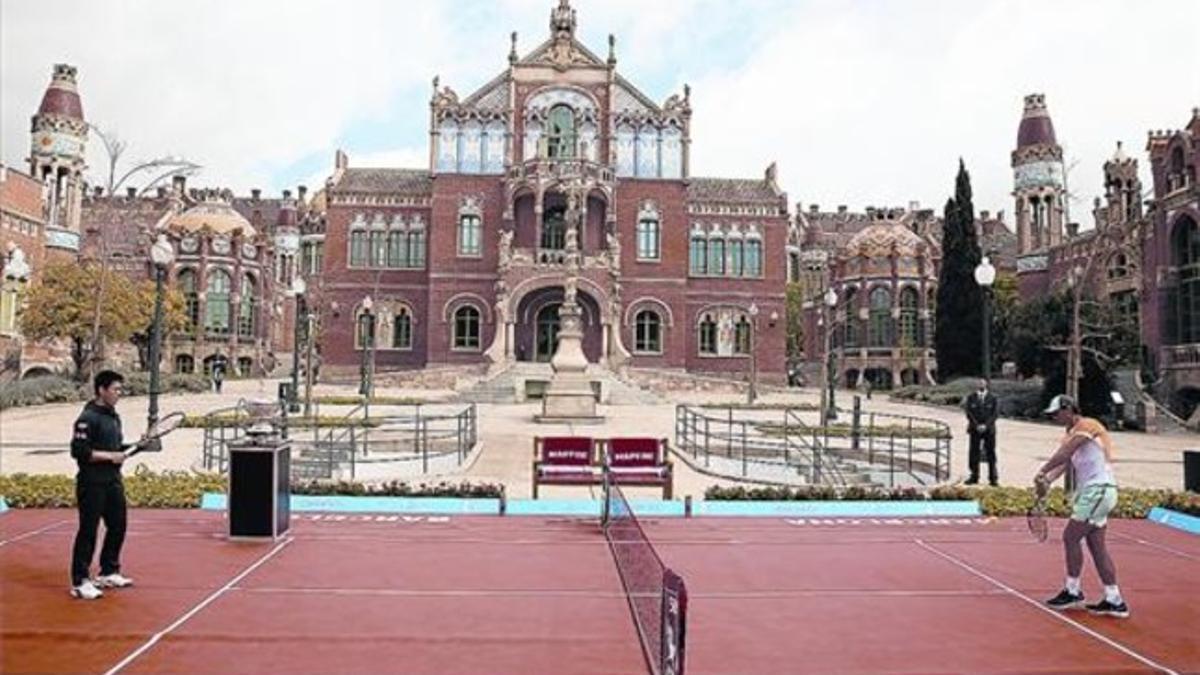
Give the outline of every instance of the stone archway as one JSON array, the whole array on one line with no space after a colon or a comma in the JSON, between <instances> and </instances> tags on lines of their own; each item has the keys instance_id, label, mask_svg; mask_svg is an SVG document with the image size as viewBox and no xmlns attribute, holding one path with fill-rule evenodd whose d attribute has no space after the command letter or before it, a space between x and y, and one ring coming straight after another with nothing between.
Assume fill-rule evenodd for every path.
<instances>
[{"instance_id":1,"label":"stone archway","mask_svg":"<svg viewBox=\"0 0 1200 675\"><path fill-rule=\"evenodd\" d=\"M519 299L513 319L514 356L517 361L549 362L557 345L558 309L563 301L564 289L560 286L551 286L537 289L526 294ZM603 356L604 338L607 322L596 299L586 291L580 290L577 295L577 300L583 311L583 352L590 363L599 363Z\"/></svg>"}]
</instances>

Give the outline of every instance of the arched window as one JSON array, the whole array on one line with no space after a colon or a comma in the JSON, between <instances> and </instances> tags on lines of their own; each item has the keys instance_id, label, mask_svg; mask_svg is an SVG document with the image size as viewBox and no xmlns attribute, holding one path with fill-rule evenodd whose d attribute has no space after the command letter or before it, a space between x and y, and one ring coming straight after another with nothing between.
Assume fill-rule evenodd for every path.
<instances>
[{"instance_id":1,"label":"arched window","mask_svg":"<svg viewBox=\"0 0 1200 675\"><path fill-rule=\"evenodd\" d=\"M746 240L745 245L745 268L744 275L750 277L761 277L763 272L762 269L762 243L760 239L752 237Z\"/></svg>"},{"instance_id":2,"label":"arched window","mask_svg":"<svg viewBox=\"0 0 1200 675\"><path fill-rule=\"evenodd\" d=\"M660 259L660 227L657 214L643 214L639 219L637 226L637 260L656 261Z\"/></svg>"},{"instance_id":3,"label":"arched window","mask_svg":"<svg viewBox=\"0 0 1200 675\"><path fill-rule=\"evenodd\" d=\"M901 290L900 301L900 334L901 346L908 348L921 346L918 328L918 294L915 289L908 287Z\"/></svg>"},{"instance_id":4,"label":"arched window","mask_svg":"<svg viewBox=\"0 0 1200 675\"><path fill-rule=\"evenodd\" d=\"M797 252L789 252L788 259L789 264L788 271L788 281L792 283L796 283L800 281L800 271L801 265L800 254Z\"/></svg>"},{"instance_id":5,"label":"arched window","mask_svg":"<svg viewBox=\"0 0 1200 675\"><path fill-rule=\"evenodd\" d=\"M712 276L723 276L726 272L726 243L724 238L719 236L714 236L709 238L708 247L709 253L708 274Z\"/></svg>"},{"instance_id":6,"label":"arched window","mask_svg":"<svg viewBox=\"0 0 1200 675\"><path fill-rule=\"evenodd\" d=\"M217 335L227 335L230 331L231 308L230 303L231 278L227 272L219 268L211 268L208 273L206 295L205 329L207 333Z\"/></svg>"},{"instance_id":7,"label":"arched window","mask_svg":"<svg viewBox=\"0 0 1200 675\"><path fill-rule=\"evenodd\" d=\"M372 229L369 234L369 242L370 250L369 265L376 268L383 267L387 264L387 232L382 229Z\"/></svg>"},{"instance_id":8,"label":"arched window","mask_svg":"<svg viewBox=\"0 0 1200 675\"><path fill-rule=\"evenodd\" d=\"M742 315L738 319L735 325L735 334L734 353L737 355L749 355L752 348L752 325L746 316Z\"/></svg>"},{"instance_id":9,"label":"arched window","mask_svg":"<svg viewBox=\"0 0 1200 675\"><path fill-rule=\"evenodd\" d=\"M662 353L662 321L660 315L652 310L643 310L638 312L635 318L635 352L642 353L658 354Z\"/></svg>"},{"instance_id":10,"label":"arched window","mask_svg":"<svg viewBox=\"0 0 1200 675\"><path fill-rule=\"evenodd\" d=\"M391 268L401 268L406 266L408 256L407 247L407 241L408 233L401 229L394 229L388 232L387 239L387 266Z\"/></svg>"},{"instance_id":11,"label":"arched window","mask_svg":"<svg viewBox=\"0 0 1200 675\"><path fill-rule=\"evenodd\" d=\"M707 240L703 234L696 233L692 235L690 247L690 273L695 276L702 276L708 274L708 253Z\"/></svg>"},{"instance_id":12,"label":"arched window","mask_svg":"<svg viewBox=\"0 0 1200 675\"><path fill-rule=\"evenodd\" d=\"M453 348L459 350L476 350L480 348L480 312L475 306L466 305L458 308L454 313L453 328Z\"/></svg>"},{"instance_id":13,"label":"arched window","mask_svg":"<svg viewBox=\"0 0 1200 675\"><path fill-rule=\"evenodd\" d=\"M704 314L701 319L698 325L698 348L701 355L717 355L717 323L713 314Z\"/></svg>"},{"instance_id":14,"label":"arched window","mask_svg":"<svg viewBox=\"0 0 1200 675\"><path fill-rule=\"evenodd\" d=\"M1168 305L1174 305L1168 313L1168 322L1176 324L1168 327L1168 334L1175 336L1177 344L1186 344L1200 342L1200 229L1191 217L1185 216L1177 220L1172 239L1172 260L1178 271L1178 285L1174 292L1168 295Z\"/></svg>"},{"instance_id":15,"label":"arched window","mask_svg":"<svg viewBox=\"0 0 1200 675\"><path fill-rule=\"evenodd\" d=\"M1107 275L1110 280L1125 278L1129 275L1128 262L1125 253L1115 253L1110 260Z\"/></svg>"},{"instance_id":16,"label":"arched window","mask_svg":"<svg viewBox=\"0 0 1200 675\"><path fill-rule=\"evenodd\" d=\"M405 263L402 267L413 269L421 269L425 267L426 251L426 233L422 225L418 223L411 226L407 236L408 245L407 250L407 256Z\"/></svg>"},{"instance_id":17,"label":"arched window","mask_svg":"<svg viewBox=\"0 0 1200 675\"><path fill-rule=\"evenodd\" d=\"M547 144L547 153L550 158L574 158L576 149L576 128L574 114L571 108L565 105L556 105L550 111L548 121Z\"/></svg>"},{"instance_id":18,"label":"arched window","mask_svg":"<svg viewBox=\"0 0 1200 675\"><path fill-rule=\"evenodd\" d=\"M735 238L728 241L730 268L729 272L730 276L738 277L743 276L746 272L744 251L745 249L745 244L741 238Z\"/></svg>"},{"instance_id":19,"label":"arched window","mask_svg":"<svg viewBox=\"0 0 1200 675\"><path fill-rule=\"evenodd\" d=\"M402 306L397 309L393 318L392 343L391 347L395 349L408 350L412 348L412 318L407 307Z\"/></svg>"},{"instance_id":20,"label":"arched window","mask_svg":"<svg viewBox=\"0 0 1200 675\"><path fill-rule=\"evenodd\" d=\"M177 285L185 301L185 313L187 320L187 332L194 333L199 323L199 297L197 280L195 270L185 269L179 272L177 278Z\"/></svg>"},{"instance_id":21,"label":"arched window","mask_svg":"<svg viewBox=\"0 0 1200 675\"><path fill-rule=\"evenodd\" d=\"M844 346L848 348L857 348L860 346L859 315L857 292L857 288L851 287L846 290L844 305L846 317L844 328Z\"/></svg>"},{"instance_id":22,"label":"arched window","mask_svg":"<svg viewBox=\"0 0 1200 675\"><path fill-rule=\"evenodd\" d=\"M193 373L195 369L194 358L188 354L180 354L176 356L175 361L174 372L181 374L189 374Z\"/></svg>"},{"instance_id":23,"label":"arched window","mask_svg":"<svg viewBox=\"0 0 1200 675\"><path fill-rule=\"evenodd\" d=\"M557 206L545 210L541 238L540 249L560 250L565 247L565 207Z\"/></svg>"},{"instance_id":24,"label":"arched window","mask_svg":"<svg viewBox=\"0 0 1200 675\"><path fill-rule=\"evenodd\" d=\"M438 171L452 173L458 171L458 144L459 130L457 124L450 120L440 123L438 138Z\"/></svg>"},{"instance_id":25,"label":"arched window","mask_svg":"<svg viewBox=\"0 0 1200 675\"><path fill-rule=\"evenodd\" d=\"M638 130L637 141L637 178L656 178L659 174L659 138L658 131L654 126L644 125Z\"/></svg>"},{"instance_id":26,"label":"arched window","mask_svg":"<svg viewBox=\"0 0 1200 675\"><path fill-rule=\"evenodd\" d=\"M355 329L355 341L356 349L361 350L366 349L374 339L377 316L374 312L369 313L360 308L356 314Z\"/></svg>"},{"instance_id":27,"label":"arched window","mask_svg":"<svg viewBox=\"0 0 1200 675\"><path fill-rule=\"evenodd\" d=\"M891 347L890 324L890 311L891 297L887 288L877 287L870 292L869 303L868 347Z\"/></svg>"},{"instance_id":28,"label":"arched window","mask_svg":"<svg viewBox=\"0 0 1200 675\"><path fill-rule=\"evenodd\" d=\"M482 230L480 217L475 214L464 214L459 217L458 238L458 255L463 256L477 257L482 255Z\"/></svg>"},{"instance_id":29,"label":"arched window","mask_svg":"<svg viewBox=\"0 0 1200 675\"><path fill-rule=\"evenodd\" d=\"M252 337L255 332L255 309L256 305L255 292L255 278L247 273L243 278L240 294L238 329L239 336Z\"/></svg>"},{"instance_id":30,"label":"arched window","mask_svg":"<svg viewBox=\"0 0 1200 675\"><path fill-rule=\"evenodd\" d=\"M351 225L350 234L350 240L349 267L366 267L368 263L368 234L360 219Z\"/></svg>"}]
</instances>

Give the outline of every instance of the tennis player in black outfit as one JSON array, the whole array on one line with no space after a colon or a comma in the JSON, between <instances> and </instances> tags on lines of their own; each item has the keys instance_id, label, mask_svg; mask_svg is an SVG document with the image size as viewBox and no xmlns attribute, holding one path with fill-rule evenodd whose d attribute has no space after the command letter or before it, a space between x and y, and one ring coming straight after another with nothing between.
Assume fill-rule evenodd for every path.
<instances>
[{"instance_id":1,"label":"tennis player in black outfit","mask_svg":"<svg viewBox=\"0 0 1200 675\"><path fill-rule=\"evenodd\" d=\"M126 530L126 504L121 473L126 449L135 446L124 446L120 419L115 407L122 393L123 377L117 372L106 370L96 374L93 383L95 398L87 403L74 425L70 451L79 468L76 479L76 493L79 516L79 527L74 542L71 567L71 594L79 599L93 600L103 596L102 588L124 588L132 585L133 580L120 573L120 553ZM90 568L95 549L98 526L102 519L106 530L100 557L100 575L94 580L90 578Z\"/></svg>"}]
</instances>

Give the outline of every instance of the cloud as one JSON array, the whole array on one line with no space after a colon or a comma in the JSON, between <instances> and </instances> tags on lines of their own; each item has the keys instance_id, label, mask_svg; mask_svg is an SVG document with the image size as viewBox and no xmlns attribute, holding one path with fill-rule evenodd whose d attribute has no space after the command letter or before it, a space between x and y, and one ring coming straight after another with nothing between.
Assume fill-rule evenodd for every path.
<instances>
[{"instance_id":1,"label":"cloud","mask_svg":"<svg viewBox=\"0 0 1200 675\"><path fill-rule=\"evenodd\" d=\"M1009 160L1025 93L1044 92L1067 158L1079 161L1071 176L1073 219L1089 224L1090 196L1101 191L1101 166L1119 139L1142 161L1143 181L1150 181L1141 149L1146 129L1181 126L1200 92L1200 68L1193 34L1200 6L1191 0L1111 0L871 1L577 0L580 39L604 58L608 32L617 34L618 70L657 101L690 82L693 92L692 165L695 175L758 176L774 160L792 200L832 206L903 205L914 199L939 209L951 190L959 156L972 172L977 208L1011 209ZM429 82L434 73L464 96L507 67L508 32L518 30L522 55L546 38L552 0L425 2L298 0L284 4L252 0L184 5L146 0L62 0L52 12L33 0L5 1L0 11L0 141L4 163L21 166L27 153L29 123L56 61L76 64L87 118L128 141L130 160L177 153L206 166L197 183L274 190L304 182L316 188L329 173L334 148L346 147L353 165L426 166ZM99 143L91 142L90 166L103 166Z\"/></svg>"}]
</instances>

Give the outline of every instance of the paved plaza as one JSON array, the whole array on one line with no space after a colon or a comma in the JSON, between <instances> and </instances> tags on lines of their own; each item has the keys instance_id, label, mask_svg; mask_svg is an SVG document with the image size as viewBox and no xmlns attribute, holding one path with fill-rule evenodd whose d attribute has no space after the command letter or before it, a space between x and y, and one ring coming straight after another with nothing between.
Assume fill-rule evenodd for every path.
<instances>
[{"instance_id":1,"label":"paved plaza","mask_svg":"<svg viewBox=\"0 0 1200 675\"><path fill-rule=\"evenodd\" d=\"M583 426L534 424L533 417L540 403L478 405L481 448L477 456L460 472L429 478L503 483L512 497L530 497L533 435L577 434L604 437L633 434L674 439L675 403L742 403L743 395L683 393L671 396L669 402L631 406L601 406L604 424ZM0 414L0 472L73 474L75 468L67 452L68 431L82 404L68 403L7 410ZM1200 438L1194 434L1147 434L1136 432L1115 432L1118 478L1124 486L1178 489L1182 487L1182 450L1200 448ZM1053 425L1001 419L997 429L1001 483L1008 485L1025 485L1056 445L1062 431ZM954 434L952 445L952 481L966 476L967 443L962 413L956 409L894 402L881 395L863 403L864 410L923 417L949 423ZM242 398L271 396L277 388L273 380L228 381L222 394L173 394L164 396L161 405L164 412L179 410L199 414L236 404ZM200 468L202 430L185 428L168 437L162 454L143 455L136 460L154 470ZM676 495L700 498L707 487L726 482L698 473L677 460ZM127 438L140 435L145 426L146 397L127 397L119 405ZM817 403L816 390L800 389L763 396L763 403ZM377 395L418 397L431 402L451 399L451 390L381 389ZM577 496L587 488L552 487L545 490L547 496ZM352 387L320 386L317 391L321 395L354 395ZM843 404L850 400L845 392L838 397Z\"/></svg>"}]
</instances>

